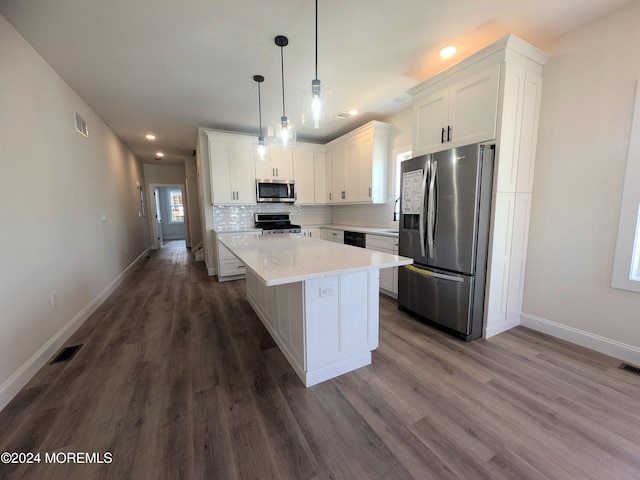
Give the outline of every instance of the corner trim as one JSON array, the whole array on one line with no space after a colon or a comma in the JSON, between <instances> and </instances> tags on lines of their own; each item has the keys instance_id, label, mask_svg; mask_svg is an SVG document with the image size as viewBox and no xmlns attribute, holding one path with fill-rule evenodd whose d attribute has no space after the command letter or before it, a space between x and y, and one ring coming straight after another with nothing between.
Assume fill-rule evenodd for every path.
<instances>
[{"instance_id":1,"label":"corner trim","mask_svg":"<svg viewBox=\"0 0 640 480\"><path fill-rule=\"evenodd\" d=\"M483 327L483 338L487 339L504 332L521 324L517 321L511 321L509 322L504 322L494 326L490 327Z\"/></svg>"},{"instance_id":2,"label":"corner trim","mask_svg":"<svg viewBox=\"0 0 640 480\"><path fill-rule=\"evenodd\" d=\"M637 365L640 364L640 348L581 330L528 314L521 314L521 324L526 327L590 349Z\"/></svg>"},{"instance_id":3,"label":"corner trim","mask_svg":"<svg viewBox=\"0 0 640 480\"><path fill-rule=\"evenodd\" d=\"M152 247L148 247L121 273L102 291L94 298L68 322L25 363L0 386L0 411L4 408L35 375L76 331L99 307L115 290L124 280L132 267L145 257L150 251Z\"/></svg>"}]
</instances>

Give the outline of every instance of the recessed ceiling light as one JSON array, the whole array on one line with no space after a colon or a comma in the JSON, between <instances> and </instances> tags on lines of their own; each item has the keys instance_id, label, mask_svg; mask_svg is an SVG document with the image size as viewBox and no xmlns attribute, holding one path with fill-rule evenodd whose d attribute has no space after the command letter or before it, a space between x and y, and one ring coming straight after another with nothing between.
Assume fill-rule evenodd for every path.
<instances>
[{"instance_id":1,"label":"recessed ceiling light","mask_svg":"<svg viewBox=\"0 0 640 480\"><path fill-rule=\"evenodd\" d=\"M353 116L357 115L359 111L356 109L349 109L347 113L351 116Z\"/></svg>"},{"instance_id":2,"label":"recessed ceiling light","mask_svg":"<svg viewBox=\"0 0 640 480\"><path fill-rule=\"evenodd\" d=\"M157 152L156 154L156 158L160 158L164 157L164 154L161 152Z\"/></svg>"},{"instance_id":3,"label":"recessed ceiling light","mask_svg":"<svg viewBox=\"0 0 640 480\"><path fill-rule=\"evenodd\" d=\"M452 56L456 53L457 49L455 46L449 46L442 48L439 52L440 57L443 58L448 58Z\"/></svg>"},{"instance_id":4,"label":"recessed ceiling light","mask_svg":"<svg viewBox=\"0 0 640 480\"><path fill-rule=\"evenodd\" d=\"M152 134L147 134L146 137L146 139L151 140L155 140L156 138L156 136Z\"/></svg>"}]
</instances>

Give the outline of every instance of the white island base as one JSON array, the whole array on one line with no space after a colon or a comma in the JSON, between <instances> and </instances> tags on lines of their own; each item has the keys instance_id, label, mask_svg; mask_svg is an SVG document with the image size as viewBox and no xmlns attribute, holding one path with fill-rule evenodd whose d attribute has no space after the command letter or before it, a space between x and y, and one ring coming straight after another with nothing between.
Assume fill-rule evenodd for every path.
<instances>
[{"instance_id":1,"label":"white island base","mask_svg":"<svg viewBox=\"0 0 640 480\"><path fill-rule=\"evenodd\" d=\"M379 332L379 269L345 273L267 287L251 270L247 269L246 281L248 300L267 329L305 386L309 387L371 363L371 351L377 348Z\"/></svg>"}]
</instances>

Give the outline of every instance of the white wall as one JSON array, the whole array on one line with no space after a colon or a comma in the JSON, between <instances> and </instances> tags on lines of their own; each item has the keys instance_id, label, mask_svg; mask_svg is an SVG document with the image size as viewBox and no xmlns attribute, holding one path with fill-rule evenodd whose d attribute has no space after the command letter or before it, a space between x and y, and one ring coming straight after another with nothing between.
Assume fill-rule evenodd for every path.
<instances>
[{"instance_id":1,"label":"white wall","mask_svg":"<svg viewBox=\"0 0 640 480\"><path fill-rule=\"evenodd\" d=\"M553 55L544 71L544 81L523 308L523 323L587 344L604 351L610 346L613 355L640 360L640 294L613 289L610 285L619 212L632 116L635 84L640 75L640 57L637 52L640 41L640 1L587 25L543 48Z\"/></svg>"},{"instance_id":2,"label":"white wall","mask_svg":"<svg viewBox=\"0 0 640 480\"><path fill-rule=\"evenodd\" d=\"M185 160L185 170L187 185L187 191L186 193L188 206L187 213L187 222L186 227L188 230L190 243L186 245L193 248L202 242L202 236L200 214L199 192L197 167L195 158Z\"/></svg>"},{"instance_id":3,"label":"white wall","mask_svg":"<svg viewBox=\"0 0 640 480\"><path fill-rule=\"evenodd\" d=\"M0 157L0 222L2 226L0 253L0 409L6 404L100 303L121 277L122 272L150 245L145 219L139 216L140 204L136 182L144 183L142 168L134 156L90 109L28 44L4 18L0 16ZM75 131L74 109L88 122L89 137L85 138ZM57 293L57 307L51 305L51 292Z\"/></svg>"}]
</instances>

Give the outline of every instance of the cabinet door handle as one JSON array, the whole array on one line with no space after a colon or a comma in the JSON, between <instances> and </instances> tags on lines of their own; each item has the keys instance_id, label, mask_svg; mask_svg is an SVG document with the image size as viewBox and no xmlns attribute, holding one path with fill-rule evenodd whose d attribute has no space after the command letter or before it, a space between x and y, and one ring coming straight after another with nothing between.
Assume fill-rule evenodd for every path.
<instances>
[{"instance_id":1,"label":"cabinet door handle","mask_svg":"<svg viewBox=\"0 0 640 480\"><path fill-rule=\"evenodd\" d=\"M369 195L370 199L372 195L372 189L373 188L369 187Z\"/></svg>"},{"instance_id":2,"label":"cabinet door handle","mask_svg":"<svg viewBox=\"0 0 640 480\"><path fill-rule=\"evenodd\" d=\"M329 195L329 199L331 202L332 198L332 194L330 191Z\"/></svg>"},{"instance_id":3,"label":"cabinet door handle","mask_svg":"<svg viewBox=\"0 0 640 480\"><path fill-rule=\"evenodd\" d=\"M452 132L451 126L447 126L447 142L450 142L451 140L451 130Z\"/></svg>"},{"instance_id":4,"label":"cabinet door handle","mask_svg":"<svg viewBox=\"0 0 640 480\"><path fill-rule=\"evenodd\" d=\"M446 128L442 127L441 134L441 143L445 143L445 129Z\"/></svg>"},{"instance_id":5,"label":"cabinet door handle","mask_svg":"<svg viewBox=\"0 0 640 480\"><path fill-rule=\"evenodd\" d=\"M341 197L342 199L346 199L346 191L342 191L341 193Z\"/></svg>"},{"instance_id":6,"label":"cabinet door handle","mask_svg":"<svg viewBox=\"0 0 640 480\"><path fill-rule=\"evenodd\" d=\"M276 176L279 176L279 170L280 169L276 168Z\"/></svg>"}]
</instances>

